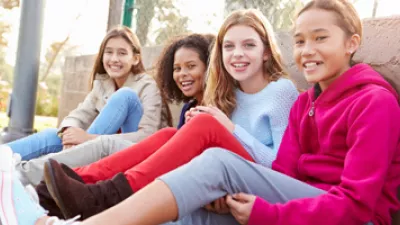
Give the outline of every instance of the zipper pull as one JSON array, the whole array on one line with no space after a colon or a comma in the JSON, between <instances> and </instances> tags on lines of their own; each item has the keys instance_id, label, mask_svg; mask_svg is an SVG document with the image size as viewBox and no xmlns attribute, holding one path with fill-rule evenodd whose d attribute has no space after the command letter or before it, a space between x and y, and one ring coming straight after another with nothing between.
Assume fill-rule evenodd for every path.
<instances>
[{"instance_id":1,"label":"zipper pull","mask_svg":"<svg viewBox=\"0 0 400 225\"><path fill-rule=\"evenodd\" d=\"M310 117L314 116L314 112L315 108L314 106L314 102L312 102L312 105L310 110L308 114Z\"/></svg>"}]
</instances>

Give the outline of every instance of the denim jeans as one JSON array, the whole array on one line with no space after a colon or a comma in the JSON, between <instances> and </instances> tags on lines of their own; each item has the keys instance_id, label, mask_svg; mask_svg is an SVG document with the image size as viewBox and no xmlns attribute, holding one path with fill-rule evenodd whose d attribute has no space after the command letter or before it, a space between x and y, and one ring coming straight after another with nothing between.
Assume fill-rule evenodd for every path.
<instances>
[{"instance_id":1,"label":"denim jeans","mask_svg":"<svg viewBox=\"0 0 400 225\"><path fill-rule=\"evenodd\" d=\"M131 88L121 88L110 97L107 103L88 129L87 128L87 133L100 135L107 134L115 134L120 129L124 133L134 132L138 130L138 125L141 119L143 112L142 105L138 96ZM28 160L42 156L51 153L55 153L61 151L63 147L62 140L58 137L57 132L58 130L54 128L50 128L24 138L6 144L10 146L14 153L20 153L22 160Z\"/></svg>"}]
</instances>

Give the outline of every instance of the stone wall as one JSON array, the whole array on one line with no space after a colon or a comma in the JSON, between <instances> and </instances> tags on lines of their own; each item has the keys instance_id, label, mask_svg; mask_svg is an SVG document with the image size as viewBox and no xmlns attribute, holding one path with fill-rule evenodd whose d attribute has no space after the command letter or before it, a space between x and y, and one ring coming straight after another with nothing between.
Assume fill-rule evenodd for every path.
<instances>
[{"instance_id":1,"label":"stone wall","mask_svg":"<svg viewBox=\"0 0 400 225\"><path fill-rule=\"evenodd\" d=\"M362 46L355 56L355 61L362 61L370 64L382 74L393 84L398 92L400 92L400 62L400 17L392 17L390 18L369 19L364 21L364 34ZM88 91L89 74L92 68L94 61L94 56L80 56L68 58L65 62L62 92L59 107L59 120L67 115L69 111L75 108L79 102L81 102ZM296 68L292 56L292 40L291 33L278 33L279 44L289 72L299 88L305 89L309 86ZM150 68L153 63L160 53L163 47L158 47L146 48L143 49L143 59L146 68ZM172 106L173 115L179 115L180 106ZM176 124L177 118L174 119Z\"/></svg>"}]
</instances>

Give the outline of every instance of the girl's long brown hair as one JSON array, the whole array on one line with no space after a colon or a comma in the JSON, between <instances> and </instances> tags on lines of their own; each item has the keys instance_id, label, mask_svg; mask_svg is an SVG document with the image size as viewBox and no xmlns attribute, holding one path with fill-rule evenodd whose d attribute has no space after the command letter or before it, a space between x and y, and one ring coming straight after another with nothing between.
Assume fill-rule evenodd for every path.
<instances>
[{"instance_id":1,"label":"girl's long brown hair","mask_svg":"<svg viewBox=\"0 0 400 225\"><path fill-rule=\"evenodd\" d=\"M269 59L263 64L263 71L266 78L270 81L275 81L282 77L288 77L287 73L284 70L281 54L275 38L275 34L270 24L263 14L259 11L254 9L236 10L227 17L220 29L212 51L205 93L203 100L203 104L208 105L212 105L218 108L230 117L236 106L235 90L237 86L236 82L227 71L223 64L222 55L222 44L225 35L230 28L237 25L244 25L253 28L259 35L264 45L265 51L267 51L270 55Z\"/></svg>"},{"instance_id":2,"label":"girl's long brown hair","mask_svg":"<svg viewBox=\"0 0 400 225\"><path fill-rule=\"evenodd\" d=\"M121 37L125 40L130 44L132 48L133 54L137 54L139 57L139 62L136 66L132 66L131 71L133 75L144 73L145 71L141 56L141 46L139 40L135 34L134 34L130 28L124 26L120 26L113 29L108 32L104 38L102 42L97 56L95 62L92 72L90 76L90 84L91 90L93 87L93 83L95 79L96 74L105 74L106 71L103 65L103 57L105 48L108 41L112 38Z\"/></svg>"}]
</instances>

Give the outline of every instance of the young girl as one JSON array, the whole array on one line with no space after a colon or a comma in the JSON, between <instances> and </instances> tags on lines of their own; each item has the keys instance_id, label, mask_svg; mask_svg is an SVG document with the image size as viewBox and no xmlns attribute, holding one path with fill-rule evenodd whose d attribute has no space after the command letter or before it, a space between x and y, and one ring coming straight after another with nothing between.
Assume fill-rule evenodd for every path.
<instances>
[{"instance_id":1,"label":"young girl","mask_svg":"<svg viewBox=\"0 0 400 225\"><path fill-rule=\"evenodd\" d=\"M187 111L194 107L203 100L204 88L206 69L208 66L209 55L215 36L210 34L206 35L192 34L191 35L175 38L166 46L158 61L156 77L160 87L169 103L176 102L183 102L185 103L181 111L177 128L181 128L185 123L185 115Z\"/></svg>"},{"instance_id":2,"label":"young girl","mask_svg":"<svg viewBox=\"0 0 400 225\"><path fill-rule=\"evenodd\" d=\"M81 144L95 138L99 135L111 134L130 141L138 141L152 134L162 126L161 115L161 97L155 81L149 76L144 73L144 67L142 62L140 44L135 34L129 28L121 27L112 30L107 34L102 43L91 76L91 82L92 89L83 102L62 121L59 129L49 129L7 144L14 152L20 154L23 160L28 160L51 153L58 152L65 148ZM122 134L115 134L120 130Z\"/></svg>"},{"instance_id":3,"label":"young girl","mask_svg":"<svg viewBox=\"0 0 400 225\"><path fill-rule=\"evenodd\" d=\"M117 153L89 166L76 169L79 175L75 174L70 170L65 173L59 164L51 160L47 165L45 178L50 191L66 217L79 214L86 218L103 210L113 205L142 188L159 176L188 162L209 147L218 146L223 147L249 160L269 166L274 159L282 135L286 127L288 113L291 106L298 94L296 89L290 81L281 77L284 75L280 56L271 27L260 12L251 11L238 11L230 15L226 20L221 29L214 47L211 67L205 97L212 96L209 101L214 103L218 107L197 107L202 113L193 111L187 115L192 118L178 131L170 129L165 129L126 150ZM95 184L84 184L78 181L80 179L88 183L104 180ZM224 110L228 116L221 112L218 108ZM218 85L211 83L218 80Z\"/></svg>"},{"instance_id":4,"label":"young girl","mask_svg":"<svg viewBox=\"0 0 400 225\"><path fill-rule=\"evenodd\" d=\"M194 107L197 102L201 102L204 90L204 78L210 50L210 45L213 41L213 35L208 35L193 34L188 36L177 37L168 44L159 58L155 77L162 94L168 102L186 102L181 113L181 118L192 107ZM35 186L43 179L43 169L46 161L51 158L72 167L84 166L97 161L107 156L126 148L134 144L132 141L116 138L112 135L107 135L69 149L67 151L63 151L27 161L18 164L16 168L23 184L31 184ZM174 60L175 52L185 46L190 46L194 55L197 64L202 65L188 69L186 65L194 66L194 63L188 64L190 62L185 55L179 54L182 56L177 64L181 64L185 72L179 73L174 73ZM192 83L183 87L179 79L183 79ZM186 122L182 119L178 126L179 129Z\"/></svg>"},{"instance_id":5,"label":"young girl","mask_svg":"<svg viewBox=\"0 0 400 225\"><path fill-rule=\"evenodd\" d=\"M163 176L122 203L79 224L83 225L120 224L157 224L178 219L177 224L321 224L336 225L391 224L391 215L400 208L396 193L399 185L400 161L399 143L400 129L400 112L397 93L380 75L367 65L363 64L352 65L351 60L359 46L362 34L361 22L353 6L345 0L315 0L308 3L299 13L295 25L295 42L294 53L297 65L309 82L315 83L314 87L301 95L294 105L289 118L289 124L284 136L277 158L270 169L247 161L232 153L218 149L209 150L189 163ZM230 214L214 214L201 209L202 206L225 195ZM51 220L58 221L53 224L68 224L53 218L42 217L35 223L39 225Z\"/></svg>"}]
</instances>

